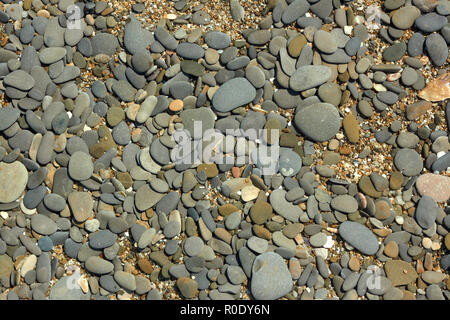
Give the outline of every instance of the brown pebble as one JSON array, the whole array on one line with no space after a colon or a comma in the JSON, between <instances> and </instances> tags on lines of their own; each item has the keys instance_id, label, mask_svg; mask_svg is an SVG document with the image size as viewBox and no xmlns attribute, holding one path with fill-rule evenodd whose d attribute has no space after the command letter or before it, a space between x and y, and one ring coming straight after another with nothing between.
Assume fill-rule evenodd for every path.
<instances>
[{"instance_id":1,"label":"brown pebble","mask_svg":"<svg viewBox=\"0 0 450 320\"><path fill-rule=\"evenodd\" d=\"M384 220L390 217L391 213L391 211L389 205L386 201L382 200L377 200L375 203L375 218L379 219L380 220Z\"/></svg>"},{"instance_id":2,"label":"brown pebble","mask_svg":"<svg viewBox=\"0 0 450 320\"><path fill-rule=\"evenodd\" d=\"M239 178L241 175L241 171L239 167L233 167L231 170L232 176L235 178Z\"/></svg>"},{"instance_id":3,"label":"brown pebble","mask_svg":"<svg viewBox=\"0 0 450 320\"><path fill-rule=\"evenodd\" d=\"M403 300L416 300L415 296L412 292L405 290L403 290Z\"/></svg>"},{"instance_id":4,"label":"brown pebble","mask_svg":"<svg viewBox=\"0 0 450 320\"><path fill-rule=\"evenodd\" d=\"M184 277L177 279L177 286L181 293L184 298L190 299L195 297L198 293L198 284L195 280L188 278Z\"/></svg>"},{"instance_id":5,"label":"brown pebble","mask_svg":"<svg viewBox=\"0 0 450 320\"><path fill-rule=\"evenodd\" d=\"M346 146L341 146L339 149L340 154L343 155L349 155L352 151L350 147Z\"/></svg>"},{"instance_id":6,"label":"brown pebble","mask_svg":"<svg viewBox=\"0 0 450 320\"><path fill-rule=\"evenodd\" d=\"M212 163L213 164L200 164L197 168L197 172L204 171L206 172L207 178L212 178L218 175L219 173L218 169L216 164Z\"/></svg>"},{"instance_id":7,"label":"brown pebble","mask_svg":"<svg viewBox=\"0 0 450 320\"><path fill-rule=\"evenodd\" d=\"M450 250L450 233L448 233L445 238L445 245L448 250Z\"/></svg>"},{"instance_id":8,"label":"brown pebble","mask_svg":"<svg viewBox=\"0 0 450 320\"><path fill-rule=\"evenodd\" d=\"M169 110L173 111L174 112L178 112L182 110L184 105L183 101L179 99L174 99L169 105Z\"/></svg>"},{"instance_id":9,"label":"brown pebble","mask_svg":"<svg viewBox=\"0 0 450 320\"><path fill-rule=\"evenodd\" d=\"M396 190L400 189L403 183L404 179L404 178L401 172L396 171L392 173L390 179L390 189L395 190Z\"/></svg>"},{"instance_id":10,"label":"brown pebble","mask_svg":"<svg viewBox=\"0 0 450 320\"><path fill-rule=\"evenodd\" d=\"M225 204L220 207L219 208L219 214L223 216L227 216L232 213L240 211L237 207L232 204L228 203L226 204Z\"/></svg>"},{"instance_id":11,"label":"brown pebble","mask_svg":"<svg viewBox=\"0 0 450 320\"><path fill-rule=\"evenodd\" d=\"M353 113L349 113L344 117L343 121L343 125L344 131L348 139L351 143L357 143L359 140L360 132L360 128L359 123L355 116L354 117Z\"/></svg>"},{"instance_id":12,"label":"brown pebble","mask_svg":"<svg viewBox=\"0 0 450 320\"><path fill-rule=\"evenodd\" d=\"M433 267L432 257L431 253L427 252L425 255L424 260L424 266L426 270L431 271Z\"/></svg>"},{"instance_id":13,"label":"brown pebble","mask_svg":"<svg viewBox=\"0 0 450 320\"><path fill-rule=\"evenodd\" d=\"M390 229L373 229L373 232L376 234L381 237L385 237L391 234L392 232L392 230Z\"/></svg>"},{"instance_id":14,"label":"brown pebble","mask_svg":"<svg viewBox=\"0 0 450 320\"><path fill-rule=\"evenodd\" d=\"M398 244L394 241L390 241L385 245L384 252L387 256L393 258L397 257L399 253L399 249Z\"/></svg>"},{"instance_id":15,"label":"brown pebble","mask_svg":"<svg viewBox=\"0 0 450 320\"><path fill-rule=\"evenodd\" d=\"M138 265L141 270L145 273L147 274L151 274L153 270L153 266L151 265L150 261L144 258L142 258L138 260Z\"/></svg>"},{"instance_id":16,"label":"brown pebble","mask_svg":"<svg viewBox=\"0 0 450 320\"><path fill-rule=\"evenodd\" d=\"M253 227L253 231L255 234L257 236L261 238L265 239L269 241L272 239L272 235L270 231L262 226L260 225L254 225Z\"/></svg>"},{"instance_id":17,"label":"brown pebble","mask_svg":"<svg viewBox=\"0 0 450 320\"><path fill-rule=\"evenodd\" d=\"M357 272L359 271L361 266L359 258L355 255L352 255L352 256L349 261L348 265L351 270L355 272Z\"/></svg>"}]
</instances>

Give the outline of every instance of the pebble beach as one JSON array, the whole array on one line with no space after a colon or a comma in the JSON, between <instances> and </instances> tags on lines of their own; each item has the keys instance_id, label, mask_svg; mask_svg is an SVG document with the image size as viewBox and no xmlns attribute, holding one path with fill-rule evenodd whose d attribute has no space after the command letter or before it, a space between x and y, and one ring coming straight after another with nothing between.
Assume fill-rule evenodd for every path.
<instances>
[{"instance_id":1,"label":"pebble beach","mask_svg":"<svg viewBox=\"0 0 450 320\"><path fill-rule=\"evenodd\" d=\"M449 59L450 25L450 0L145 0L127 1L27 0L0 0L0 300L450 300L450 82Z\"/></svg>"}]
</instances>

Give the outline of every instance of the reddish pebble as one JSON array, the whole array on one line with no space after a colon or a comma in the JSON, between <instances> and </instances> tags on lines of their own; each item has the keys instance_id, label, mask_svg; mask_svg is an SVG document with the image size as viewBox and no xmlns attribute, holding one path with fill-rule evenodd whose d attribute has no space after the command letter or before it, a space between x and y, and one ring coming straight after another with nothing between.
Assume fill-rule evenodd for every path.
<instances>
[{"instance_id":1,"label":"reddish pebble","mask_svg":"<svg viewBox=\"0 0 450 320\"><path fill-rule=\"evenodd\" d=\"M238 167L233 167L231 170L232 176L235 178L239 178L241 174L240 168Z\"/></svg>"},{"instance_id":2,"label":"reddish pebble","mask_svg":"<svg viewBox=\"0 0 450 320\"><path fill-rule=\"evenodd\" d=\"M363 193L357 193L355 196L356 201L357 199L359 209L365 209L367 206L367 200Z\"/></svg>"},{"instance_id":3,"label":"reddish pebble","mask_svg":"<svg viewBox=\"0 0 450 320\"><path fill-rule=\"evenodd\" d=\"M437 202L446 202L450 197L450 178L442 175L432 174L431 172L426 174L422 175L417 179L416 183L416 187L420 195L422 196L426 195L431 197Z\"/></svg>"},{"instance_id":4,"label":"reddish pebble","mask_svg":"<svg viewBox=\"0 0 450 320\"><path fill-rule=\"evenodd\" d=\"M169 104L169 109L174 112L177 112L182 110L184 105L182 100L178 99L174 100Z\"/></svg>"}]
</instances>

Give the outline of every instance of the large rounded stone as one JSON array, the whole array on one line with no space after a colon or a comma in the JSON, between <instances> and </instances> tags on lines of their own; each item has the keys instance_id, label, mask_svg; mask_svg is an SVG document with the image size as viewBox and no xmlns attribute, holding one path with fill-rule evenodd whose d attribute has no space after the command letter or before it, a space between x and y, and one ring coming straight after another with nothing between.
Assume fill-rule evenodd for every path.
<instances>
[{"instance_id":1,"label":"large rounded stone","mask_svg":"<svg viewBox=\"0 0 450 320\"><path fill-rule=\"evenodd\" d=\"M256 89L247 79L243 78L235 78L228 81L221 86L214 95L212 100L212 104L214 108L218 111L223 112L227 112L232 110L236 108L247 104L251 102L256 96Z\"/></svg>"},{"instance_id":2,"label":"large rounded stone","mask_svg":"<svg viewBox=\"0 0 450 320\"><path fill-rule=\"evenodd\" d=\"M19 198L19 197L25 189L28 179L28 173L26 167L20 162L16 161L12 163L8 163L0 162L0 203L8 203L14 201Z\"/></svg>"},{"instance_id":3,"label":"large rounded stone","mask_svg":"<svg viewBox=\"0 0 450 320\"><path fill-rule=\"evenodd\" d=\"M281 256L273 252L268 252L260 255L254 260L252 271L251 288L251 292L254 298L260 300L274 300L282 297L291 291L292 287L292 278L285 262Z\"/></svg>"},{"instance_id":4,"label":"large rounded stone","mask_svg":"<svg viewBox=\"0 0 450 320\"><path fill-rule=\"evenodd\" d=\"M300 109L295 116L294 120L296 125L304 135L314 141L318 141L320 142L329 140L336 135L341 125L341 120L338 111L333 105L325 103L317 103Z\"/></svg>"}]
</instances>

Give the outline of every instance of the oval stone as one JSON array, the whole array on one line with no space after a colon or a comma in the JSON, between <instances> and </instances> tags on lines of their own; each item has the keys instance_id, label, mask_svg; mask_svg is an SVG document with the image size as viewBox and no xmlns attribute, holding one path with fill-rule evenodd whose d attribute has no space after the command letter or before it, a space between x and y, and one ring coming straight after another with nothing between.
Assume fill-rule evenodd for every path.
<instances>
[{"instance_id":1,"label":"oval stone","mask_svg":"<svg viewBox=\"0 0 450 320\"><path fill-rule=\"evenodd\" d=\"M213 96L212 104L214 108L218 111L223 112L227 112L232 110L236 108L247 104L251 102L256 96L256 89L247 79L243 78L235 78L228 81L221 86Z\"/></svg>"},{"instance_id":2,"label":"oval stone","mask_svg":"<svg viewBox=\"0 0 450 320\"><path fill-rule=\"evenodd\" d=\"M362 253L366 255L371 255L375 254L378 250L379 244L377 239L370 229L359 223L350 221L345 221L340 225L339 230L339 235L347 242L352 246L357 249Z\"/></svg>"}]
</instances>

